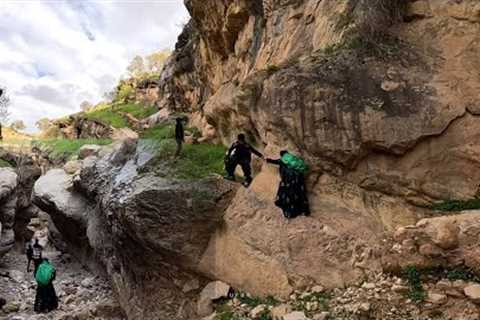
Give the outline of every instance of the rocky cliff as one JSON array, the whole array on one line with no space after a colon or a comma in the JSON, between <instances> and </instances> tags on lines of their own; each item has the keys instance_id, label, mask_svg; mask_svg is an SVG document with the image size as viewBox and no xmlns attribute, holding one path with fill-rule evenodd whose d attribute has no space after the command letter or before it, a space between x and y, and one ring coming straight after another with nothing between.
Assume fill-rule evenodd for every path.
<instances>
[{"instance_id":1,"label":"rocky cliff","mask_svg":"<svg viewBox=\"0 0 480 320\"><path fill-rule=\"evenodd\" d=\"M191 282L218 279L258 295L287 298L293 290L319 285L333 289L361 283L373 273L401 268L411 264L428 267L446 265L454 261L472 266L476 239L464 239L473 214L454 223L454 230L428 227L446 223L438 220L420 220L434 213L427 207L435 202L453 199L466 200L477 196L480 160L478 115L480 24L480 5L474 0L423 0L407 2L380 0L315 1L185 0L192 19L180 36L175 51L162 73L158 104L163 114L182 112L190 114L191 125L199 127L205 137L214 142L230 143L239 132L245 132L249 140L270 157L275 157L280 149L288 149L304 157L312 167L307 179L312 215L287 222L273 202L279 173L267 165L260 165L250 189L239 189L218 180L180 181L159 176L149 169L152 156L141 144L128 143L82 161L80 169L73 175L60 170L52 171L38 181L35 188L35 203L51 215L60 232L71 236L69 241L83 261L98 260L107 271L123 307L130 319L187 318L194 314L195 290L191 291ZM457 239L459 243L449 244L450 238Z\"/></svg>"},{"instance_id":2,"label":"rocky cliff","mask_svg":"<svg viewBox=\"0 0 480 320\"><path fill-rule=\"evenodd\" d=\"M308 184L313 211L312 217L299 219L287 226L273 203L276 172L264 165L249 191L238 193L225 217L226 228L211 241L212 255L204 265L211 274L258 292L287 294L290 289L313 281L329 286L340 286L360 280L366 270L380 267L375 249L382 239L399 226L411 224L429 212L423 208L436 201L473 198L478 193L479 163L477 110L479 82L479 4L475 1L411 1L402 6L396 1L185 1L193 18L179 38L176 50L163 74L160 106L170 110L190 112L192 121L215 140L230 143L238 132L246 132L250 139L268 155L274 157L279 150L286 148L303 156L312 166ZM270 271L258 278L249 271L259 268Z\"/></svg>"}]
</instances>

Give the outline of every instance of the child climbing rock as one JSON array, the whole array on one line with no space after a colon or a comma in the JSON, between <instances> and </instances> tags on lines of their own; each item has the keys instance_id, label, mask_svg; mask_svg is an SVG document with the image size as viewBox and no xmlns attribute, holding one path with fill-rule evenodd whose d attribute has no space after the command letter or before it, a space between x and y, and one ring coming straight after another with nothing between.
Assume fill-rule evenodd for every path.
<instances>
[{"instance_id":1,"label":"child climbing rock","mask_svg":"<svg viewBox=\"0 0 480 320\"><path fill-rule=\"evenodd\" d=\"M237 166L240 165L244 174L245 180L246 181L242 184L246 187L248 187L252 181L251 170L251 155L252 153L259 157L263 159L263 155L246 142L245 135L243 134L239 134L236 142L232 144L232 145L228 151L225 160L225 170L227 171L227 175L225 178L230 180L235 181L234 173Z\"/></svg>"}]
</instances>

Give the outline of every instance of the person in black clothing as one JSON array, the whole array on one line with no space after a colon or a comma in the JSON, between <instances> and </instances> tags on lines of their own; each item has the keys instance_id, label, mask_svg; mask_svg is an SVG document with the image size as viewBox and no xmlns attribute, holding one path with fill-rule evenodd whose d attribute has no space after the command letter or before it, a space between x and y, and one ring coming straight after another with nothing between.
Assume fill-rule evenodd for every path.
<instances>
[{"instance_id":1,"label":"person in black clothing","mask_svg":"<svg viewBox=\"0 0 480 320\"><path fill-rule=\"evenodd\" d=\"M175 155L175 157L178 157L180 154L182 149L182 145L184 142L184 129L183 125L182 120L181 118L176 118L175 134L176 144L177 142L177 147Z\"/></svg>"},{"instance_id":2,"label":"person in black clothing","mask_svg":"<svg viewBox=\"0 0 480 320\"><path fill-rule=\"evenodd\" d=\"M251 146L246 142L244 134L239 134L236 142L232 144L232 145L228 151L225 160L225 169L228 175L224 178L235 181L235 177L234 173L237 165L240 165L244 174L245 179L244 186L248 187L252 181L251 170L251 165L250 167L252 153L259 157L263 159L263 155Z\"/></svg>"},{"instance_id":3,"label":"person in black clothing","mask_svg":"<svg viewBox=\"0 0 480 320\"><path fill-rule=\"evenodd\" d=\"M288 219L294 218L302 214L307 216L310 215L310 211L305 184L305 180L303 172L299 172L296 170L289 168L281 159L288 151L284 150L280 152L280 159L266 159L267 163L278 165L281 181L279 185L275 202L276 206L282 209L284 216Z\"/></svg>"},{"instance_id":4,"label":"person in black clothing","mask_svg":"<svg viewBox=\"0 0 480 320\"><path fill-rule=\"evenodd\" d=\"M43 248L39 243L39 241L37 237L36 239L32 249L32 259L34 263L34 275L35 275L39 266L43 260L42 258L42 254Z\"/></svg>"},{"instance_id":5,"label":"person in black clothing","mask_svg":"<svg viewBox=\"0 0 480 320\"><path fill-rule=\"evenodd\" d=\"M56 277L56 272L54 269L52 277L49 282L46 286L42 286L37 283L37 287L36 294L34 304L34 311L38 313L47 313L54 310L58 309L58 299L53 283ZM42 259L42 263L44 261L48 262L48 259Z\"/></svg>"},{"instance_id":6,"label":"person in black clothing","mask_svg":"<svg viewBox=\"0 0 480 320\"><path fill-rule=\"evenodd\" d=\"M33 259L33 248L31 242L28 242L26 250L27 262L27 272L30 272L30 266L31 262Z\"/></svg>"}]
</instances>

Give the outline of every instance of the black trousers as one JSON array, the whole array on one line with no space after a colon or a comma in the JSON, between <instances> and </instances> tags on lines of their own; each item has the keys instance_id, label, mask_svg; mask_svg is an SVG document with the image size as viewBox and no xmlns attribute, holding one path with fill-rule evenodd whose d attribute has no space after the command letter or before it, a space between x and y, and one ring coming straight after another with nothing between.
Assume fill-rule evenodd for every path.
<instances>
[{"instance_id":1,"label":"black trousers","mask_svg":"<svg viewBox=\"0 0 480 320\"><path fill-rule=\"evenodd\" d=\"M230 160L225 163L225 168L229 176L234 177L234 173L237 166L240 165L244 174L246 182L250 183L252 181L250 161L246 161Z\"/></svg>"}]
</instances>

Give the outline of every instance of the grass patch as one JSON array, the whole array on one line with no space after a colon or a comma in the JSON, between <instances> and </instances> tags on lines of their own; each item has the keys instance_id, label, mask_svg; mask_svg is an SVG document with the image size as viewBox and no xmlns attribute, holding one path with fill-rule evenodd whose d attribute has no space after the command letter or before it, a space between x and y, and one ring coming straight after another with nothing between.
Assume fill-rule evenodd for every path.
<instances>
[{"instance_id":1,"label":"grass patch","mask_svg":"<svg viewBox=\"0 0 480 320\"><path fill-rule=\"evenodd\" d=\"M0 168L9 168L13 166L8 162L2 159L0 159Z\"/></svg>"},{"instance_id":2,"label":"grass patch","mask_svg":"<svg viewBox=\"0 0 480 320\"><path fill-rule=\"evenodd\" d=\"M280 304L281 303L272 296L267 296L266 298L254 297L249 296L245 293L239 292L236 296L240 303L248 305L252 309L260 305L272 306L276 306Z\"/></svg>"},{"instance_id":3,"label":"grass patch","mask_svg":"<svg viewBox=\"0 0 480 320\"><path fill-rule=\"evenodd\" d=\"M119 104L117 105L105 104L91 110L84 115L89 119L96 120L109 124L115 128L120 128L129 127L129 124L126 118L121 115L121 113L128 113L139 120L144 119L152 115L157 111L155 107L146 107L141 105L135 104Z\"/></svg>"},{"instance_id":4,"label":"grass patch","mask_svg":"<svg viewBox=\"0 0 480 320\"><path fill-rule=\"evenodd\" d=\"M176 173L176 177L184 179L199 179L207 176L213 173L219 174L223 174L224 170L224 159L226 148L222 145L197 144L199 145L184 145L183 151L181 156L177 162Z\"/></svg>"},{"instance_id":5,"label":"grass patch","mask_svg":"<svg viewBox=\"0 0 480 320\"><path fill-rule=\"evenodd\" d=\"M108 139L56 139L54 140L42 140L34 141L34 146L36 146L43 150L45 150L49 153L49 157L53 160L60 159L68 159L77 154L82 146L90 144L101 145L107 145L112 143L112 141Z\"/></svg>"},{"instance_id":6,"label":"grass patch","mask_svg":"<svg viewBox=\"0 0 480 320\"><path fill-rule=\"evenodd\" d=\"M435 211L445 211L449 212L454 211L458 211L471 210L480 209L480 198L477 198L473 199L464 201L460 200L448 200L438 203L434 204L429 208Z\"/></svg>"},{"instance_id":7,"label":"grass patch","mask_svg":"<svg viewBox=\"0 0 480 320\"><path fill-rule=\"evenodd\" d=\"M113 111L111 107L108 108L96 109L86 113L86 118L99 121L110 125L115 128L121 128L128 127L128 121L124 117L117 113Z\"/></svg>"},{"instance_id":8,"label":"grass patch","mask_svg":"<svg viewBox=\"0 0 480 320\"><path fill-rule=\"evenodd\" d=\"M150 128L143 132L142 137L142 138L147 139L159 140L169 139L173 139L175 136L175 127L172 125L161 125Z\"/></svg>"},{"instance_id":9,"label":"grass patch","mask_svg":"<svg viewBox=\"0 0 480 320\"><path fill-rule=\"evenodd\" d=\"M425 298L426 294L421 281L421 275L417 268L413 266L408 266L403 272L404 276L407 280L409 286L409 290L407 294L408 298L417 303L423 301Z\"/></svg>"},{"instance_id":10,"label":"grass patch","mask_svg":"<svg viewBox=\"0 0 480 320\"><path fill-rule=\"evenodd\" d=\"M156 143L158 150L158 155L156 161L165 168L169 168L170 174L179 179L190 180L195 180L203 178L213 173L220 174L224 174L224 159L227 148L223 145L203 144L183 144L182 152L179 158L174 159L174 155L176 150L175 133L175 126L168 124L147 129L142 135L142 139L152 140ZM195 129L189 128L185 129L195 134L199 133Z\"/></svg>"}]
</instances>

